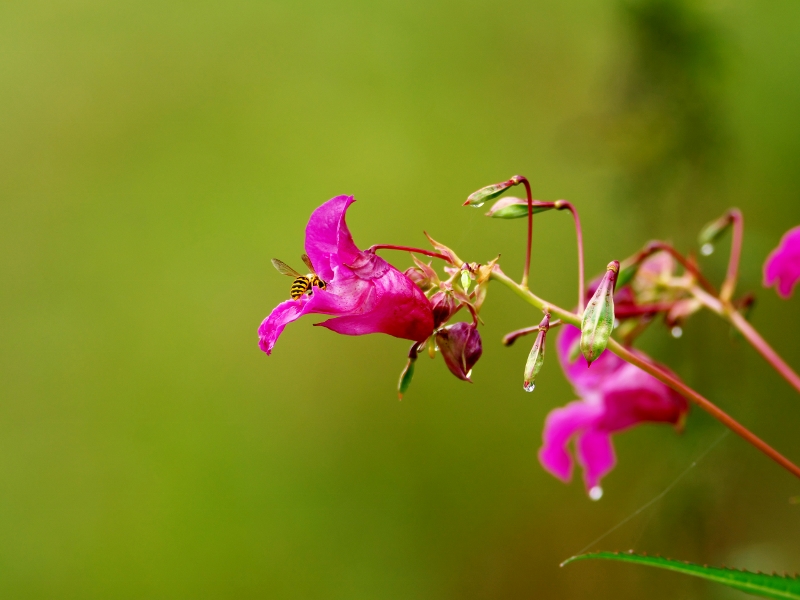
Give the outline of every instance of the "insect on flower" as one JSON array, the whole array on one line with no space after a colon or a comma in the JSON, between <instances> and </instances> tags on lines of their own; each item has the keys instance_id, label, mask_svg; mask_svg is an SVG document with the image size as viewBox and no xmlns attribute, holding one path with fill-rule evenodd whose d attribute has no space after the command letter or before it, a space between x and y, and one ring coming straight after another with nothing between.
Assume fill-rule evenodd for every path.
<instances>
[{"instance_id":1,"label":"insect on flower","mask_svg":"<svg viewBox=\"0 0 800 600\"><path fill-rule=\"evenodd\" d=\"M314 286L322 290L326 290L326 283L317 275L309 258L306 254L302 254L301 259L311 272L306 275L302 275L282 261L274 258L271 260L273 265L279 273L295 278L291 286L290 295L293 300L297 300L305 294L312 294Z\"/></svg>"}]
</instances>

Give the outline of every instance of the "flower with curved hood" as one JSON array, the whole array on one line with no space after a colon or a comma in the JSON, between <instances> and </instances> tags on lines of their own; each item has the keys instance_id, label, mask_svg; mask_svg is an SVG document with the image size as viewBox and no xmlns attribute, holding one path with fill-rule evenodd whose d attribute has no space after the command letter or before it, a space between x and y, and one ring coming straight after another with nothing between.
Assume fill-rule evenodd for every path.
<instances>
[{"instance_id":1,"label":"flower with curved hood","mask_svg":"<svg viewBox=\"0 0 800 600\"><path fill-rule=\"evenodd\" d=\"M354 243L345 220L346 209L356 200L351 196L337 196L317 208L312 214L306 228L305 249L317 275L325 282L325 290L314 287L311 295L304 295L296 300L287 300L278 305L262 323L258 331L260 348L269 355L275 343L287 324L306 314L323 314L335 317L318 324L341 334L360 335L371 333L384 333L400 338L423 342L433 332L433 317L430 303L419 287L406 276L373 252L359 250Z\"/></svg>"},{"instance_id":2,"label":"flower with curved hood","mask_svg":"<svg viewBox=\"0 0 800 600\"><path fill-rule=\"evenodd\" d=\"M794 287L800 278L800 225L786 232L778 247L774 249L765 262L763 270L765 287L771 287L777 283L777 293L784 298L788 298L791 294Z\"/></svg>"},{"instance_id":3,"label":"flower with curved hood","mask_svg":"<svg viewBox=\"0 0 800 600\"><path fill-rule=\"evenodd\" d=\"M604 353L592 363L591 369L575 347L580 338L580 332L576 327L564 325L556 343L559 359L566 376L581 399L550 412L546 419L543 435L543 445L539 452L539 460L547 471L567 483L571 479L574 459L568 451L568 443L575 438L577 461L583 469L583 476L586 487L592 497L597 497L600 480L614 467L616 460L611 438L612 434L644 422L667 423L680 426L688 409L686 400L670 388L649 374L609 352ZM572 361L570 354L576 354Z\"/></svg>"}]
</instances>

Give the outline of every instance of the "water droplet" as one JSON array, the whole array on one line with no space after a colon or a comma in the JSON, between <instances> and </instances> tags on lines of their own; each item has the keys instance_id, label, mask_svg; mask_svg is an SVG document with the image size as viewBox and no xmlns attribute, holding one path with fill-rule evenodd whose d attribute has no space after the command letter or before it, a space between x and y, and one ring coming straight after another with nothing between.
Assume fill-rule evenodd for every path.
<instances>
[{"instance_id":1,"label":"water droplet","mask_svg":"<svg viewBox=\"0 0 800 600\"><path fill-rule=\"evenodd\" d=\"M466 373L466 377L469 378L470 378L472 373L472 369L471 369Z\"/></svg>"},{"instance_id":2,"label":"water droplet","mask_svg":"<svg viewBox=\"0 0 800 600\"><path fill-rule=\"evenodd\" d=\"M680 338L683 334L683 331L681 327L676 325L676 326L672 327L671 332L672 337L676 339Z\"/></svg>"},{"instance_id":3,"label":"water droplet","mask_svg":"<svg viewBox=\"0 0 800 600\"><path fill-rule=\"evenodd\" d=\"M706 243L701 246L701 247L700 251L703 256L707 256L711 255L714 251L714 247L712 243Z\"/></svg>"},{"instance_id":4,"label":"water droplet","mask_svg":"<svg viewBox=\"0 0 800 600\"><path fill-rule=\"evenodd\" d=\"M523 389L527 392L533 392L535 388L535 384L531 381L525 381L523 385Z\"/></svg>"},{"instance_id":5,"label":"water droplet","mask_svg":"<svg viewBox=\"0 0 800 600\"><path fill-rule=\"evenodd\" d=\"M599 486L593 486L589 491L589 496L591 500L596 501L600 500L603 495L603 489Z\"/></svg>"},{"instance_id":6,"label":"water droplet","mask_svg":"<svg viewBox=\"0 0 800 600\"><path fill-rule=\"evenodd\" d=\"M482 207L485 203L485 201L479 201L479 202L468 205L474 208L478 208Z\"/></svg>"},{"instance_id":7,"label":"water droplet","mask_svg":"<svg viewBox=\"0 0 800 600\"><path fill-rule=\"evenodd\" d=\"M613 328L616 329L619 327L620 323L619 319L616 319L615 317L614 321Z\"/></svg>"}]
</instances>

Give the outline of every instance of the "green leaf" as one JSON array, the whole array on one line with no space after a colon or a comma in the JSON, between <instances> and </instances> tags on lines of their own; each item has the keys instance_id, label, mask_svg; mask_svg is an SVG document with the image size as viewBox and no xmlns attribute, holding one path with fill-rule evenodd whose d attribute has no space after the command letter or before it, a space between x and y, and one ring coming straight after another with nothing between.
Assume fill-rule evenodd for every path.
<instances>
[{"instance_id":1,"label":"green leaf","mask_svg":"<svg viewBox=\"0 0 800 600\"><path fill-rule=\"evenodd\" d=\"M607 552L599 552L580 555L572 557L562 563L562 567L574 561L593 559L601 559L635 563L664 569L698 577L711 581L723 584L738 590L760 597L788 600L800 600L800 579L796 576L783 576L775 574L771 575L727 568L711 567L655 556L649 556L642 554L635 554L631 551L627 553Z\"/></svg>"},{"instance_id":2,"label":"green leaf","mask_svg":"<svg viewBox=\"0 0 800 600\"><path fill-rule=\"evenodd\" d=\"M415 367L415 359L409 358L409 359L405 367L401 373L398 384L398 397L401 401L408 389L413 378Z\"/></svg>"}]
</instances>

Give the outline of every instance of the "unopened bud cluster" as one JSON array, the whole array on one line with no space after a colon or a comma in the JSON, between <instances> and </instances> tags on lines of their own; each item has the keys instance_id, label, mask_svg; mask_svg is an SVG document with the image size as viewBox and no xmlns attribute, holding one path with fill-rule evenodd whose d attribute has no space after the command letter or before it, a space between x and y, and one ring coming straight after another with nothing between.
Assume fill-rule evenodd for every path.
<instances>
[{"instance_id":1,"label":"unopened bud cluster","mask_svg":"<svg viewBox=\"0 0 800 600\"><path fill-rule=\"evenodd\" d=\"M435 329L428 340L412 345L407 364L401 375L398 385L398 394L401 398L410 385L419 350L427 345L431 359L440 353L448 369L459 379L471 382L471 373L482 352L481 338L478 329L478 314L487 294L489 278L497 259L484 265L464 262L448 247L427 236L435 250L448 258L450 266L444 268L445 275L441 278L433 267L414 256L415 265L404 272L424 292L430 301ZM470 321L450 323L462 309L469 313Z\"/></svg>"}]
</instances>

